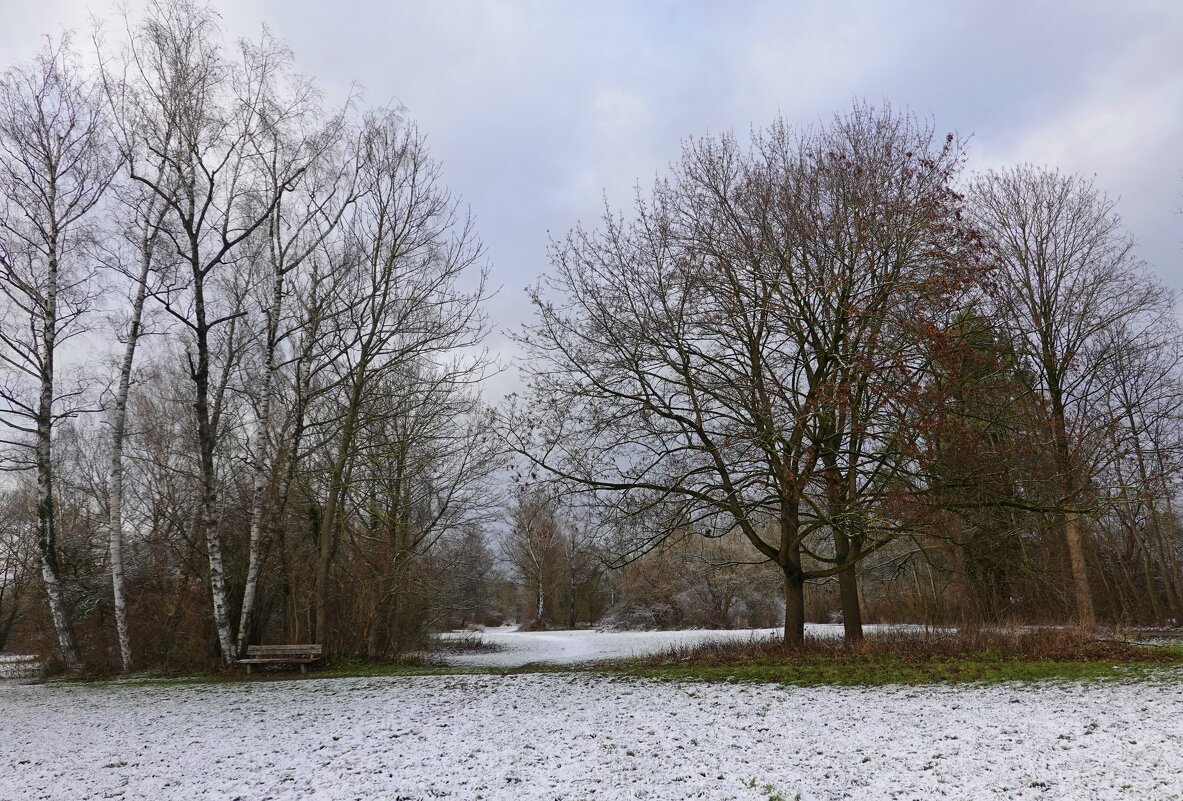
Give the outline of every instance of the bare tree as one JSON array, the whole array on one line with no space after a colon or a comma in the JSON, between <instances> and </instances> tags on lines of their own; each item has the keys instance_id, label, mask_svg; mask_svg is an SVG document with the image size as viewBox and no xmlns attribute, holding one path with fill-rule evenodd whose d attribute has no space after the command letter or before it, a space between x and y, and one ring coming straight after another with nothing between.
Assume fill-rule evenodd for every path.
<instances>
[{"instance_id":1,"label":"bare tree","mask_svg":"<svg viewBox=\"0 0 1183 801\"><path fill-rule=\"evenodd\" d=\"M557 497L544 486L522 486L518 491L509 512L509 528L502 544L503 554L513 566L525 586L533 589L534 608L532 612L535 627L546 628L548 588L559 584L562 579L562 560L564 545L561 516Z\"/></svg>"},{"instance_id":2,"label":"bare tree","mask_svg":"<svg viewBox=\"0 0 1183 801\"><path fill-rule=\"evenodd\" d=\"M1120 338L1109 336L1120 325L1139 327L1162 313L1167 298L1134 254L1134 243L1114 210L1115 204L1088 180L1036 167L1024 166L978 176L969 193L975 219L998 266L995 314L1004 320L1023 365L1031 371L1054 455L1059 494L1058 508L1070 567L1078 621L1085 630L1094 628L1096 620L1088 575L1082 521L1088 518L1086 491L1106 455L1096 448L1098 434L1108 425L1101 401L1106 397L1113 372L1108 368L1121 353Z\"/></svg>"},{"instance_id":3,"label":"bare tree","mask_svg":"<svg viewBox=\"0 0 1183 801\"><path fill-rule=\"evenodd\" d=\"M487 373L484 256L470 218L446 190L417 130L386 109L358 119L354 92L337 111L326 113L314 82L293 72L293 54L269 34L228 48L218 13L201 0L151 0L143 17L128 17L113 38L95 34L98 82L83 86L68 58L46 57L44 87L29 68L8 73L3 98L0 266L8 300L1 324L9 467L37 472L42 486L38 551L66 666L81 664L70 634L71 616L90 636L104 606L95 575L109 563L114 632L123 671L142 660L202 664L214 653L204 637L187 637L212 613L218 653L227 664L253 639L276 629L327 636L326 608L339 598L376 622L363 637L348 629L335 639L346 649L364 639L375 656L403 647L393 632L429 597L422 583L440 572L434 549L489 516L488 478L502 462L477 385ZM113 325L89 342L90 356L109 346L115 363L104 400L110 440L80 421L67 441L63 419L81 411L81 388L63 382L64 343L81 331L90 308L108 314ZM118 177L102 208L113 227L92 238L86 216L114 171ZM108 141L105 118L112 120L103 174L87 176L89 139ZM156 614L168 634L132 644L132 636ZM24 608L9 582L6 571L2 613L10 620ZM101 517L108 563L86 537L93 516ZM49 148L73 162L41 181ZM364 565L365 588L339 579ZM403 576L416 597L400 608ZM96 267L106 267L99 299ZM84 241L95 263L80 259Z\"/></svg>"},{"instance_id":4,"label":"bare tree","mask_svg":"<svg viewBox=\"0 0 1183 801\"><path fill-rule=\"evenodd\" d=\"M1147 614L1158 625L1183 615L1183 576L1169 512L1175 477L1183 450L1183 339L1173 315L1154 320L1125 321L1106 332L1104 349L1113 355L1105 367L1108 390L1101 402L1106 425L1106 443L1111 449L1094 482L1106 491L1098 510L1102 523L1115 522L1118 536L1112 550L1121 569L1127 571L1116 595L1124 608L1127 596L1131 601L1130 617Z\"/></svg>"},{"instance_id":5,"label":"bare tree","mask_svg":"<svg viewBox=\"0 0 1183 801\"><path fill-rule=\"evenodd\" d=\"M344 518L342 513L360 436L366 427L368 411L387 379L433 363L452 373L455 385L476 380L482 371L483 356L447 367L442 362L477 346L486 329L480 306L486 296L482 248L467 217L462 215L457 202L440 183L440 167L430 159L422 135L393 112L369 114L363 126L357 199L343 221L334 267L340 273L331 325L324 332L315 357L330 367L321 371L332 376L323 394L334 402L318 427L328 442L331 459L323 479L324 492L323 517L320 522L316 576L316 635L322 643L327 635L329 574Z\"/></svg>"},{"instance_id":6,"label":"bare tree","mask_svg":"<svg viewBox=\"0 0 1183 801\"><path fill-rule=\"evenodd\" d=\"M169 257L164 251L162 226L167 210L159 194L134 181L117 179L111 192L117 202L113 216L120 234L100 244L102 260L116 280L130 284L126 315L119 322L117 337L124 348L118 364L110 410L111 439L107 491L108 540L114 614L122 668L126 672L132 669L133 657L129 631L125 588L124 545L127 522L125 513L125 456L127 435L129 395L138 351L145 332L145 309L154 275L163 272L160 261ZM127 126L135 125L134 108L127 108L128 97L117 78L101 68L100 76L116 142L123 152L129 152L137 134ZM153 183L164 186L167 180L162 160L157 159Z\"/></svg>"},{"instance_id":7,"label":"bare tree","mask_svg":"<svg viewBox=\"0 0 1183 801\"><path fill-rule=\"evenodd\" d=\"M959 197L951 186L963 158L954 138L940 139L908 117L858 106L825 130L797 136L782 123L758 135L747 153L731 137L687 143L671 180L658 182L650 201L639 200L630 224L608 212L599 231L576 230L555 247L550 285L557 299L534 293L539 321L520 338L527 354L523 369L531 378L531 408L510 410L503 427L515 449L572 486L599 494L627 517L665 508L657 533L638 544L643 549L670 532L692 528L714 532L738 530L763 557L776 563L785 574L786 641L799 643L804 635L804 582L842 574L909 525L893 511L898 493L913 491L914 457L907 444L923 418L918 391L925 378L924 355L916 342L939 330L947 297L971 278L972 234L959 218ZM852 614L852 638L861 630Z\"/></svg>"},{"instance_id":8,"label":"bare tree","mask_svg":"<svg viewBox=\"0 0 1183 801\"><path fill-rule=\"evenodd\" d=\"M413 569L428 556L489 518L496 503L488 479L500 465L498 444L489 432L488 416L467 386L455 380L467 375L467 369L455 376L423 362L412 362L396 372L389 371L368 395L365 419L356 439L356 457L343 498L342 518L354 523L342 528L354 563L353 574L363 577L364 588L351 590L361 630L366 631L366 656L379 659L393 653L406 633L396 612L407 606L409 585L415 578Z\"/></svg>"},{"instance_id":9,"label":"bare tree","mask_svg":"<svg viewBox=\"0 0 1183 801\"><path fill-rule=\"evenodd\" d=\"M267 495L278 448L272 443L274 397L285 343L299 324L286 307L296 282L292 280L298 270L318 266L315 257L328 237L333 235L345 212L354 203L358 161L344 111L323 121L314 85L304 79L291 76L286 70L292 56L283 46L266 36L262 45L251 51L252 60L267 66L253 77L260 84L251 94L260 108L262 123L249 142L261 165L267 196L274 198L268 224L260 230L253 259L265 274L259 303L264 325L261 338L263 365L255 401L256 425L248 564L236 642L239 655L245 651L252 624L266 531ZM293 183L290 176L301 174L301 180Z\"/></svg>"},{"instance_id":10,"label":"bare tree","mask_svg":"<svg viewBox=\"0 0 1183 801\"><path fill-rule=\"evenodd\" d=\"M133 659L128 623L124 575L124 544L126 523L124 509L125 452L128 416L128 401L137 350L145 333L145 307L154 266L158 260L159 228L163 215L163 206L155 195L116 192L125 208L124 243L133 254L120 247L110 250L105 260L115 273L131 281L129 310L118 334L124 350L119 362L110 412L111 440L107 493L108 515L108 545L112 584L113 607L122 668L126 673L132 669Z\"/></svg>"},{"instance_id":11,"label":"bare tree","mask_svg":"<svg viewBox=\"0 0 1183 801\"><path fill-rule=\"evenodd\" d=\"M47 45L31 64L9 70L0 85L0 288L5 305L0 323L0 359L5 369L0 391L0 418L10 433L4 442L17 449L7 462L11 469L35 469L37 477L38 550L51 615L66 669L80 670L81 659L64 603L58 564L55 506L53 441L56 423L76 412L81 387L63 387L58 375L58 360L66 341L86 331L83 318L93 301L93 271L84 251L91 238L87 219L112 177L112 160L99 103L92 87L80 76L66 41Z\"/></svg>"},{"instance_id":12,"label":"bare tree","mask_svg":"<svg viewBox=\"0 0 1183 801\"><path fill-rule=\"evenodd\" d=\"M216 343L235 343L243 310L233 297L219 296L249 239L269 221L279 198L271 189L295 183L306 168L306 161L284 161L281 180L270 182L257 145L283 111L267 106L265 93L279 58L272 48L243 46L241 64L234 64L223 54L217 17L211 9L182 0L163 0L152 4L148 18L130 32L121 77L108 78L126 115L121 143L128 178L158 198L164 209L161 225L179 267L164 278L155 296L188 336L186 358L193 385L198 467L202 489L200 526L208 553L214 621L224 661L233 662L237 651L227 609L226 572L218 523L218 477L215 456L219 439L219 409L233 362L225 352L220 379L213 375Z\"/></svg>"}]
</instances>

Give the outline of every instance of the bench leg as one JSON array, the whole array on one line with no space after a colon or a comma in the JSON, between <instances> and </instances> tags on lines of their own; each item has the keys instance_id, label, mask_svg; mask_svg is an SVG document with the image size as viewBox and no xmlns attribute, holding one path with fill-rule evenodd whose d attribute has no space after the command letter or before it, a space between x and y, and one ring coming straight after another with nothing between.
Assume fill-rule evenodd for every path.
<instances>
[{"instance_id":1,"label":"bench leg","mask_svg":"<svg viewBox=\"0 0 1183 801\"><path fill-rule=\"evenodd\" d=\"M251 673L252 665L248 663L247 666L247 674L250 675Z\"/></svg>"},{"instance_id":2,"label":"bench leg","mask_svg":"<svg viewBox=\"0 0 1183 801\"><path fill-rule=\"evenodd\" d=\"M306 671L306 664L302 663L300 665L300 670L303 675Z\"/></svg>"}]
</instances>

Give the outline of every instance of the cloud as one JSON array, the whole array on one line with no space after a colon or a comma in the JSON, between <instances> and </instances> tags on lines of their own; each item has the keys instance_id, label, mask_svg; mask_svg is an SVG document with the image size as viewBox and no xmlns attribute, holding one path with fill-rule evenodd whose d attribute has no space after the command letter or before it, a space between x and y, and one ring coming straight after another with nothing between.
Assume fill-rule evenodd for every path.
<instances>
[{"instance_id":1,"label":"cloud","mask_svg":"<svg viewBox=\"0 0 1183 801\"><path fill-rule=\"evenodd\" d=\"M1120 208L1151 266L1172 286L1183 286L1183 219L1174 213L1183 202L1183 48L1178 46L1183 4L1175 2L1077 2L1070 5L1012 0L949 3L869 0L793 2L753 0L724 4L675 0L577 2L573 0L417 2L413 0L215 0L234 35L257 35L263 21L294 47L300 69L317 77L331 96L342 97L354 80L363 84L368 103L401 102L426 132L449 185L471 203L493 264L493 281L507 288L489 309L496 327L515 327L530 313L520 290L545 270L548 233L563 234L577 219L596 220L605 194L616 207L630 204L634 184L646 184L676 158L683 137L765 125L777 115L808 124L829 117L859 97L908 107L941 129L969 134L972 167L1021 161L1043 162L1098 176L1098 183L1123 199ZM8 60L25 57L35 47L37 34L69 25L86 31L87 7L71 0L1 0L6 25L0 28L0 48ZM112 3L96 0L90 5L101 16L111 13Z\"/></svg>"}]
</instances>

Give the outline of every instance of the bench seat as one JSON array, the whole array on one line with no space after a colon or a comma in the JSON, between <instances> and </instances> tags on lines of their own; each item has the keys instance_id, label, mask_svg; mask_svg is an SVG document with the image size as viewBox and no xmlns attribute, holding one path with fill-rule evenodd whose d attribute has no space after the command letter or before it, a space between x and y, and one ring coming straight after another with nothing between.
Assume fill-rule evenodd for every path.
<instances>
[{"instance_id":1,"label":"bench seat","mask_svg":"<svg viewBox=\"0 0 1183 801\"><path fill-rule=\"evenodd\" d=\"M249 674L253 665L288 664L299 664L302 673L306 671L306 666L320 660L323 653L323 646L318 644L295 644L291 645L260 645L247 647L247 657L236 661L246 666Z\"/></svg>"}]
</instances>

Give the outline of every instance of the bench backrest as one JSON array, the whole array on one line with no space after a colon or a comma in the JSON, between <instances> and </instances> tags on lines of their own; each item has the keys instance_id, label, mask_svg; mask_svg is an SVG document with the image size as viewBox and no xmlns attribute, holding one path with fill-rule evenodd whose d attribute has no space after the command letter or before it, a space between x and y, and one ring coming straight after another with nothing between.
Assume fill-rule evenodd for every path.
<instances>
[{"instance_id":1,"label":"bench backrest","mask_svg":"<svg viewBox=\"0 0 1183 801\"><path fill-rule=\"evenodd\" d=\"M323 649L322 644L294 644L290 645L248 645L247 650L248 657L259 658L308 657L318 657L322 655Z\"/></svg>"}]
</instances>

